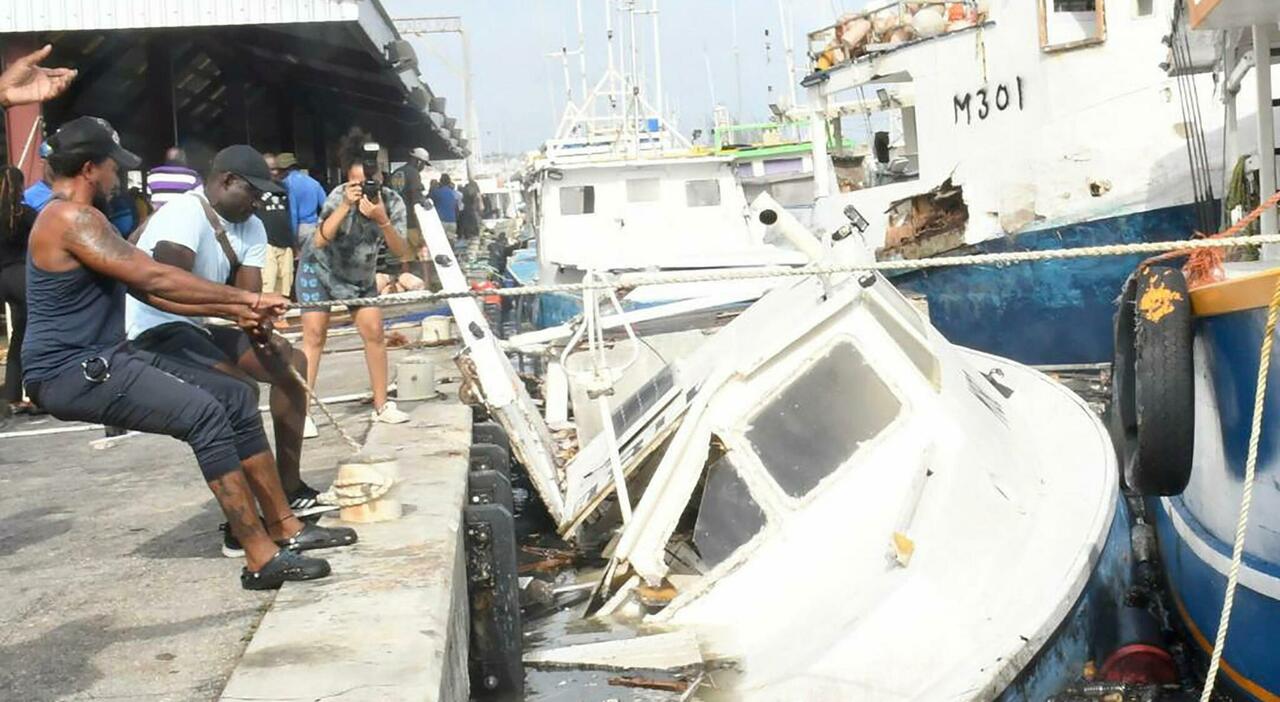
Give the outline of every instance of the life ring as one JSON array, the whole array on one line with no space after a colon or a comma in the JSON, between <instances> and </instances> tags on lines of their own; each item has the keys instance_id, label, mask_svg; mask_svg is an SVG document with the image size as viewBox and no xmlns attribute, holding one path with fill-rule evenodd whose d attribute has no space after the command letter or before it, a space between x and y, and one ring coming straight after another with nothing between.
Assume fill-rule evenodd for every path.
<instances>
[{"instance_id":1,"label":"life ring","mask_svg":"<svg viewBox=\"0 0 1280 702\"><path fill-rule=\"evenodd\" d=\"M1140 495L1172 496L1183 493L1191 477L1194 442L1194 414L1193 319L1186 281L1180 269L1166 266L1142 267L1127 279L1115 322L1115 345L1112 385L1112 422L1126 485Z\"/></svg>"}]
</instances>

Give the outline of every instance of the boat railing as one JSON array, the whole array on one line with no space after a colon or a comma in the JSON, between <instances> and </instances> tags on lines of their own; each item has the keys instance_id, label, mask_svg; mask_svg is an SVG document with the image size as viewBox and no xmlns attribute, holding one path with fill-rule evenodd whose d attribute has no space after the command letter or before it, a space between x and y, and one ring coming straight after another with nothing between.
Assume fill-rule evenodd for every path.
<instances>
[{"instance_id":1,"label":"boat railing","mask_svg":"<svg viewBox=\"0 0 1280 702\"><path fill-rule=\"evenodd\" d=\"M808 52L810 60L810 73L818 73L866 56L893 50L909 44L965 30L983 24L988 19L984 8L980 6L978 0L924 1L896 0L873 9L844 14L833 24L808 33Z\"/></svg>"},{"instance_id":2,"label":"boat railing","mask_svg":"<svg viewBox=\"0 0 1280 702\"><path fill-rule=\"evenodd\" d=\"M757 148L809 142L810 126L809 121L784 121L723 125L714 128L713 133L715 150L731 148Z\"/></svg>"}]
</instances>

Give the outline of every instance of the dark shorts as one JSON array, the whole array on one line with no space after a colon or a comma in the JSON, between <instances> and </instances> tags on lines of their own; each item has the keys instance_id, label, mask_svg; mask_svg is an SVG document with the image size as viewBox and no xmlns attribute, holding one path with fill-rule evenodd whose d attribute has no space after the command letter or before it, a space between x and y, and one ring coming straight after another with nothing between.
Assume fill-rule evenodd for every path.
<instances>
[{"instance_id":1,"label":"dark shorts","mask_svg":"<svg viewBox=\"0 0 1280 702\"><path fill-rule=\"evenodd\" d=\"M141 334L131 342L134 348L170 357L205 368L213 368L219 365L234 367L241 356L253 348L249 338L243 331L235 327L214 325L198 326L184 322L171 322L154 327Z\"/></svg>"},{"instance_id":2,"label":"dark shorts","mask_svg":"<svg viewBox=\"0 0 1280 702\"><path fill-rule=\"evenodd\" d=\"M108 370L98 383L88 378L82 366L73 365L50 379L28 383L28 392L36 403L58 419L99 423L125 429L171 436L190 444L207 482L238 469L242 460L269 450L258 408L257 389L233 377L173 358L124 346L104 355Z\"/></svg>"}]
</instances>

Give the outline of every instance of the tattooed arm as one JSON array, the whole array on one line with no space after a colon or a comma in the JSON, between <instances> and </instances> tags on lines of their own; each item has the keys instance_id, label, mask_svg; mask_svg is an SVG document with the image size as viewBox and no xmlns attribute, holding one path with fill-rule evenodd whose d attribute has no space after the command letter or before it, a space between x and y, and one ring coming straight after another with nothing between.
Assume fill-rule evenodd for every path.
<instances>
[{"instance_id":1,"label":"tattooed arm","mask_svg":"<svg viewBox=\"0 0 1280 702\"><path fill-rule=\"evenodd\" d=\"M62 235L62 245L67 253L85 267L124 283L147 303L156 298L185 305L211 305L215 307L199 314L231 315L238 316L253 310L269 311L272 317L282 313L288 302L278 296L267 296L207 281L179 268L158 263L115 233L104 215L92 207L79 205L68 214L69 222Z\"/></svg>"}]
</instances>

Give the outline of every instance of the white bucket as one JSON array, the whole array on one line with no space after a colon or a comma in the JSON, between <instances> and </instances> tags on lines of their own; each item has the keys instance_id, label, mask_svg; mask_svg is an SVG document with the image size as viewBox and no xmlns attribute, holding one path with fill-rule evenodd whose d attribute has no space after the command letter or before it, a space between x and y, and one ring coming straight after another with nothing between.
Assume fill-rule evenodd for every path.
<instances>
[{"instance_id":1,"label":"white bucket","mask_svg":"<svg viewBox=\"0 0 1280 702\"><path fill-rule=\"evenodd\" d=\"M409 356L397 364L397 395L400 400L422 400L431 399L436 396L434 369L434 363L428 358L424 356Z\"/></svg>"},{"instance_id":2,"label":"white bucket","mask_svg":"<svg viewBox=\"0 0 1280 702\"><path fill-rule=\"evenodd\" d=\"M428 316L421 321L421 341L427 344L441 344L453 342L457 337L457 327L452 317L444 316Z\"/></svg>"}]
</instances>

